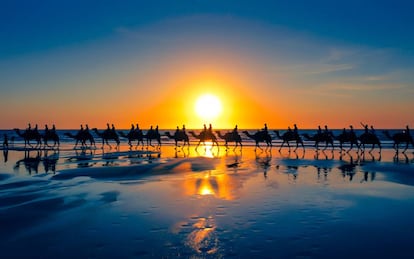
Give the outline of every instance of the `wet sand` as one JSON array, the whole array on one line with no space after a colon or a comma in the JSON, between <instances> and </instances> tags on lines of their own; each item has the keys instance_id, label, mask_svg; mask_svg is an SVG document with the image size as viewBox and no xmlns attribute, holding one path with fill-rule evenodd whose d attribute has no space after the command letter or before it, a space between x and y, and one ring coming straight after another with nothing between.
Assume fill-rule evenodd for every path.
<instances>
[{"instance_id":1,"label":"wet sand","mask_svg":"<svg viewBox=\"0 0 414 259\"><path fill-rule=\"evenodd\" d=\"M0 168L0 252L7 258L71 258L75 257L106 258L110 257L125 258L166 257L201 258L275 258L390 257L407 256L412 253L414 199L414 156L411 151L396 157L392 149L358 155L355 151L341 154L338 150L319 152L309 148L305 151L289 152L287 148L278 153L278 148L257 150L253 147L231 150L207 147L176 149L172 146L164 146L159 150L129 151L125 145L119 150L89 150L76 152L69 147L62 147L61 151L36 152L9 151Z\"/></svg>"}]
</instances>

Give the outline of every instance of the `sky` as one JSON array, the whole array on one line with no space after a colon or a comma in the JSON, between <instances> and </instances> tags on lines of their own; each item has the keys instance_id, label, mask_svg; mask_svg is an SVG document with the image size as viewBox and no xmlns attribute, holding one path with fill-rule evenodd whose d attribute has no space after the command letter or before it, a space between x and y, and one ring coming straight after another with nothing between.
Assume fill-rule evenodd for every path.
<instances>
[{"instance_id":1,"label":"sky","mask_svg":"<svg viewBox=\"0 0 414 259\"><path fill-rule=\"evenodd\" d=\"M212 123L215 128L260 128L266 123L271 128L286 128L296 123L299 128L315 128L319 125L327 125L331 128L359 127L361 122L380 128L404 128L407 124L414 128L414 17L414 1L232 1L198 0L156 1L53 1L1 1L0 21L0 129L25 128L29 124L56 124L57 129L78 128L80 124L88 123L90 127L105 128L107 122L115 124L117 128L129 128L131 123L139 123L142 128L158 125L162 128L172 128L186 124L187 128L202 128L203 123ZM197 117L194 106L198 97L207 93L217 96L222 102L222 112L216 119Z\"/></svg>"}]
</instances>

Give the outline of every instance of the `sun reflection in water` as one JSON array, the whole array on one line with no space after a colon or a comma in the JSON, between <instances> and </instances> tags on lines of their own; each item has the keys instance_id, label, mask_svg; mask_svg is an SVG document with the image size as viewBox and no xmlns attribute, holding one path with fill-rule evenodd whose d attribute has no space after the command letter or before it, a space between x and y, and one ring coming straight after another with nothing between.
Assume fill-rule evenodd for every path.
<instances>
[{"instance_id":1,"label":"sun reflection in water","mask_svg":"<svg viewBox=\"0 0 414 259\"><path fill-rule=\"evenodd\" d=\"M204 145L204 153L199 154L204 157L212 158L217 157L218 154L215 154L219 152L214 150L215 148L212 142L210 141L206 141Z\"/></svg>"},{"instance_id":2,"label":"sun reflection in water","mask_svg":"<svg viewBox=\"0 0 414 259\"><path fill-rule=\"evenodd\" d=\"M192 225L193 229L187 236L186 245L190 247L198 253L200 254L203 253L211 255L216 254L218 250L219 241L215 233L216 225L213 217L206 218L199 218L197 222Z\"/></svg>"}]
</instances>

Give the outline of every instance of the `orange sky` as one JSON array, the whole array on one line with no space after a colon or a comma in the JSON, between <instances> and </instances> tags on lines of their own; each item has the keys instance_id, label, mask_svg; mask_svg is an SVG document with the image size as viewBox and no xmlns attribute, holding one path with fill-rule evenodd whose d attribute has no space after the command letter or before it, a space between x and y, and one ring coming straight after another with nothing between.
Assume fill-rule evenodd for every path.
<instances>
[{"instance_id":1,"label":"orange sky","mask_svg":"<svg viewBox=\"0 0 414 259\"><path fill-rule=\"evenodd\" d=\"M352 124L357 127L362 122L381 128L402 128L406 125L414 125L412 75L411 71L396 64L407 62L400 54L391 51L345 44L318 38L294 31L285 30L269 25L222 17L213 17L223 26L201 30L210 26L210 16L196 16L167 20L139 29L120 28L109 38L63 48L53 49L25 56L0 61L1 72L0 82L3 86L0 107L0 128L7 129L16 127L25 128L29 122L43 128L45 124L56 124L56 128L79 128L80 124L88 123L91 127L104 128L107 122L115 124L117 128L129 128L131 123L139 123L142 128L148 128L152 125L170 129L185 124L187 128L202 128L204 123L208 123L197 116L194 107L197 98L206 92L215 95L221 100L223 107L222 115L212 122L214 128L233 128L237 123L240 128L259 129L266 122L270 128L286 128L296 123L299 128L315 128L319 125L327 125L331 128L343 128Z\"/></svg>"}]
</instances>

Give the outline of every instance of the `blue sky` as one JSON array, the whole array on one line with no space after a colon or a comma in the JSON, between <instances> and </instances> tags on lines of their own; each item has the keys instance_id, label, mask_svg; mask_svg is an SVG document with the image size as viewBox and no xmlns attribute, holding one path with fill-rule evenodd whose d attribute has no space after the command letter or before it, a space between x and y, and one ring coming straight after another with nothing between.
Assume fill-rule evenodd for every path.
<instances>
[{"instance_id":1,"label":"blue sky","mask_svg":"<svg viewBox=\"0 0 414 259\"><path fill-rule=\"evenodd\" d=\"M413 20L412 13L414 6L413 1L233 1L79 1L2 1L0 30L4 38L1 42L1 58L9 57L71 45L81 44L93 40L109 37L120 27L130 27L135 28L170 18L198 14L211 14L238 17L251 20L285 27L325 38L330 38L342 41L379 47L399 48L409 54L413 54L414 38L412 31Z\"/></svg>"}]
</instances>

